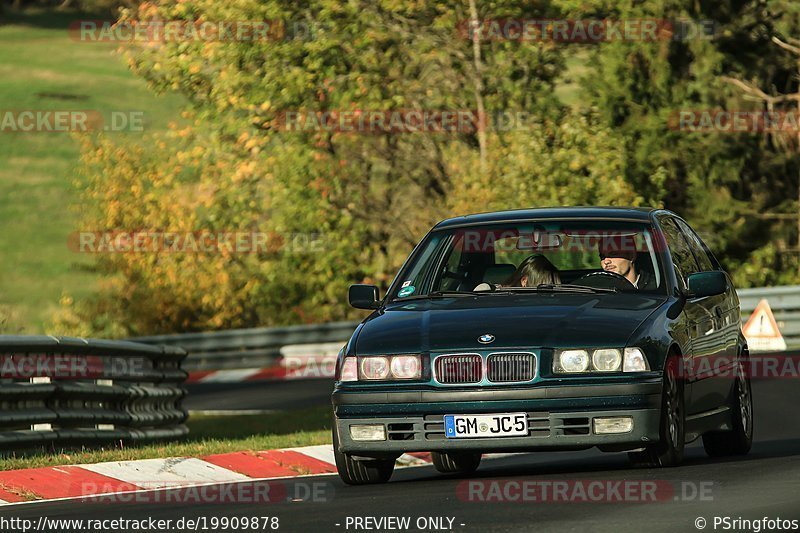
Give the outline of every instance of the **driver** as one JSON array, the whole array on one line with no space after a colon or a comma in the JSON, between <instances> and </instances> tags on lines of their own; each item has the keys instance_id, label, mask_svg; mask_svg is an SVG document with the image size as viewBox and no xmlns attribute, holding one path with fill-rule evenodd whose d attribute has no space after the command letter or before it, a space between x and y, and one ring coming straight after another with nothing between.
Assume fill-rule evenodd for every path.
<instances>
[{"instance_id":1,"label":"driver","mask_svg":"<svg viewBox=\"0 0 800 533\"><path fill-rule=\"evenodd\" d=\"M634 237L630 235L603 238L599 246L599 257L603 270L617 274L625 278L637 289L645 289L650 288L652 277L646 270L638 268L636 262L638 254Z\"/></svg>"}]
</instances>

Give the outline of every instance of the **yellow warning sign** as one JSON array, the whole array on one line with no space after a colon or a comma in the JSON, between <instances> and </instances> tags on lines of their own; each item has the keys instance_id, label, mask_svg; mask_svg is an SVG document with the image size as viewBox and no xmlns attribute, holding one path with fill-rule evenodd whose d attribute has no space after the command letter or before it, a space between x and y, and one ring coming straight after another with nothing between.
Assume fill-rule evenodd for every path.
<instances>
[{"instance_id":1,"label":"yellow warning sign","mask_svg":"<svg viewBox=\"0 0 800 533\"><path fill-rule=\"evenodd\" d=\"M766 299L762 299L756 307L743 328L743 333L746 338L750 352L767 351L782 351L786 350L786 344L781 334L776 321L769 305Z\"/></svg>"}]
</instances>

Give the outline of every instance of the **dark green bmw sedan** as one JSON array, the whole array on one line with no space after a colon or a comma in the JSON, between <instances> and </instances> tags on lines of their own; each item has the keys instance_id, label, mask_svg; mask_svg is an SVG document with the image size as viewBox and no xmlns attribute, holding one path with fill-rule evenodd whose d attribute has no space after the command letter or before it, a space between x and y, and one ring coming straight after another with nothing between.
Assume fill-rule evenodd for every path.
<instances>
[{"instance_id":1,"label":"dark green bmw sedan","mask_svg":"<svg viewBox=\"0 0 800 533\"><path fill-rule=\"evenodd\" d=\"M748 352L741 330L739 302L730 279L701 238L680 217L666 210L622 208L547 208L487 213L448 219L436 225L415 248L382 299L375 286L353 284L348 295L352 306L373 311L357 328L339 356L332 400L334 412L333 439L338 473L349 484L385 482L391 477L396 458L406 452L431 451L435 468L444 473L470 473L478 467L483 453L597 449L613 452L628 451L633 462L653 466L671 466L681 462L685 444L701 437L710 456L747 454L753 438L753 414L750 383L746 373Z\"/></svg>"}]
</instances>

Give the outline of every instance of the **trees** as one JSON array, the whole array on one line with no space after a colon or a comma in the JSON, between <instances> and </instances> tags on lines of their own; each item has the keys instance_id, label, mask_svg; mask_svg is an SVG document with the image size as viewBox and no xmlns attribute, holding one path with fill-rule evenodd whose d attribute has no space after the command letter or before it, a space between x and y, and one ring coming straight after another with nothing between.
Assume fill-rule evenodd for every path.
<instances>
[{"instance_id":1,"label":"trees","mask_svg":"<svg viewBox=\"0 0 800 533\"><path fill-rule=\"evenodd\" d=\"M582 204L665 205L688 217L739 276L739 284L762 283L741 267L755 249L760 271L778 272L769 235L794 231L752 216L752 211L786 209L784 189L797 190L797 162L758 135L711 135L670 129L669 119L678 109L737 108L739 95L722 77L735 75L793 89L795 67L784 58L765 54L772 29L787 31L796 24L787 1L722 2L711 6L678 0L605 2L543 1L419 1L315 0L301 4L282 0L225 2L189 0L179 2L145 3L122 20L271 21L269 38L227 42L194 40L147 43L125 52L131 68L157 91L178 91L189 99L184 122L165 135L145 137L140 143L120 144L101 138L84 146L86 199L94 208L86 211L83 226L97 229L254 230L270 235L274 246L258 254L101 254L97 264L107 277L98 300L65 305L56 330L126 335L343 319L355 316L343 303L348 283L369 281L385 288L408 251L435 221L454 214L526 206ZM481 38L482 34L457 31L472 19L559 18L715 19L718 31L711 38L614 41L597 45ZM476 120L450 131L408 131L370 126L350 131L337 121L342 115L408 113L468 112ZM583 97L572 109L559 101L555 90L565 71L565 58L578 48L589 54ZM295 235L320 235L316 249L299 251L284 245Z\"/></svg>"},{"instance_id":2,"label":"trees","mask_svg":"<svg viewBox=\"0 0 800 533\"><path fill-rule=\"evenodd\" d=\"M291 2L249 0L233 4L201 0L191 2L148 4L126 14L127 20L281 20L280 39L233 42L169 42L128 51L130 66L156 90L174 90L185 94L191 103L189 122L165 137L150 137L138 146L118 146L105 139L86 146L87 199L98 208L86 214L85 227L103 228L230 229L251 228L277 235L323 234L324 253L276 253L247 255L117 254L98 259L110 281L96 303L71 305L59 320L65 328L111 316L101 327L125 330L126 334L220 328L337 319L352 316L342 300L349 283L363 281L385 286L413 245L435 221L456 212L485 210L491 191L523 175L526 131L522 123L505 132L473 123L449 132L346 131L325 127L286 129L286 112L304 113L314 117L326 112L463 111L477 114L478 84L487 116L510 110L542 118L561 114L551 92L561 61L561 50L549 43L482 42L477 66L472 42L455 30L469 15L461 2L342 2L322 0L301 7ZM499 7L518 17L527 13L524 2L503 2ZM558 14L545 2L531 16L546 17ZM501 197L491 205L516 206L518 198ZM527 197L541 206L559 196ZM478 3L479 17L491 17L492 11ZM549 146L542 136L539 148ZM563 182L549 189L562 190Z\"/></svg>"},{"instance_id":3,"label":"trees","mask_svg":"<svg viewBox=\"0 0 800 533\"><path fill-rule=\"evenodd\" d=\"M593 49L593 72L586 85L591 101L600 111L604 125L620 133L627 155L622 173L635 190L653 195L666 206L688 217L733 273L739 286L759 286L766 280L798 281L800 275L787 277L785 270L792 257L775 260L776 242L791 237L796 229L758 215L765 212L797 212L795 193L788 200L785 190L797 191L798 161L780 150L771 137L755 133L689 132L670 127L670 120L679 110L753 109L753 105L742 98L741 93L724 80L733 73L743 79L760 79L769 87L797 87L796 67L769 42L773 34L795 30L799 20L795 3L779 1L721 2L712 4L672 1L618 2L611 6L599 1L574 8L593 11L596 16L637 17L714 23L714 33L690 39L669 39L652 42L621 41ZM662 185L651 178L659 173L669 177ZM761 263L759 268L745 268L752 259Z\"/></svg>"},{"instance_id":4,"label":"trees","mask_svg":"<svg viewBox=\"0 0 800 533\"><path fill-rule=\"evenodd\" d=\"M771 223L769 242L757 249L742 266L738 279L746 284L756 280L770 284L793 284L800 279L800 174L794 184L790 172L800 173L800 128L793 131L765 131L761 145L773 154L776 160L786 162L780 167L788 174L779 177L785 187L792 187L797 191L794 202L779 182L770 184L766 188L775 188L772 203L768 208L750 215ZM776 62L781 68L776 71L758 72L755 77L765 80L765 90L759 87L760 82L748 82L736 77L725 76L721 78L741 91L741 99L757 102L757 106L769 113L789 113L800 119L800 40L791 36L800 34L800 6L793 2L774 1L765 4L765 11L768 15L763 34L777 49ZM793 237L796 244L792 246L786 242ZM739 69L738 75L749 75ZM792 228L791 222L796 222L796 227Z\"/></svg>"}]
</instances>

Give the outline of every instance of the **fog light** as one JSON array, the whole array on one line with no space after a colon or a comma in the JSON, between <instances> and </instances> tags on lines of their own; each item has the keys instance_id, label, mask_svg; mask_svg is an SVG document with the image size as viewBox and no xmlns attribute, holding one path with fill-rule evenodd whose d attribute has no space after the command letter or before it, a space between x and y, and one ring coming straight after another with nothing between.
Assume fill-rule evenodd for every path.
<instances>
[{"instance_id":1,"label":"fog light","mask_svg":"<svg viewBox=\"0 0 800 533\"><path fill-rule=\"evenodd\" d=\"M386 433L384 425L380 424L370 424L366 425L351 425L349 429L351 438L356 441L381 441L386 440Z\"/></svg>"},{"instance_id":2,"label":"fog light","mask_svg":"<svg viewBox=\"0 0 800 533\"><path fill-rule=\"evenodd\" d=\"M595 434L605 434L628 433L632 431L633 427L633 421L632 417L615 417L611 418L594 418L593 421Z\"/></svg>"}]
</instances>

